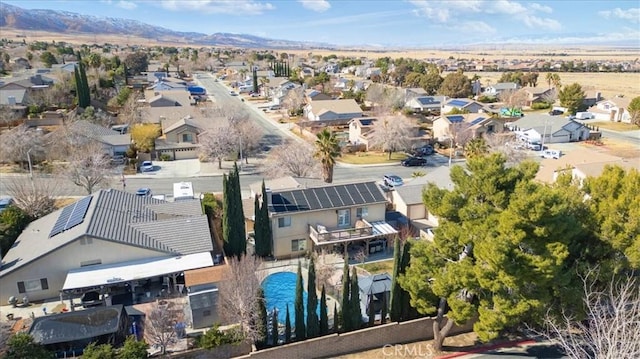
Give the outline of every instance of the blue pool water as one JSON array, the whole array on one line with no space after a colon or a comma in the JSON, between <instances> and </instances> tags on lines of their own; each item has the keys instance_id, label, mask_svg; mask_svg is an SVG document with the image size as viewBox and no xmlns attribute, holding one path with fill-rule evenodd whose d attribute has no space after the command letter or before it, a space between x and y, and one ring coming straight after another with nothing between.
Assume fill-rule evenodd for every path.
<instances>
[{"instance_id":1,"label":"blue pool water","mask_svg":"<svg viewBox=\"0 0 640 359\"><path fill-rule=\"evenodd\" d=\"M286 306L288 303L289 309L289 315L292 327L295 325L295 291L297 278L297 274L292 272L281 272L272 274L265 278L262 284L265 294L267 310L270 314L274 307L278 309L278 322L284 324L286 320ZM305 310L305 322L306 320L307 292L303 291L303 303ZM317 312L319 318L319 305Z\"/></svg>"}]
</instances>

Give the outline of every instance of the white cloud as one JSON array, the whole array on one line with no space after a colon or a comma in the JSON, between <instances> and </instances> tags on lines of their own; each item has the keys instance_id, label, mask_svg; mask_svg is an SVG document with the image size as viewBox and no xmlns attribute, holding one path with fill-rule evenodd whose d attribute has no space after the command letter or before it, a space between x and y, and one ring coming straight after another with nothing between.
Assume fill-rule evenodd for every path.
<instances>
[{"instance_id":1,"label":"white cloud","mask_svg":"<svg viewBox=\"0 0 640 359\"><path fill-rule=\"evenodd\" d=\"M324 0L298 0L298 2L302 4L303 7L316 12L323 12L331 8L331 4L328 1Z\"/></svg>"},{"instance_id":2,"label":"white cloud","mask_svg":"<svg viewBox=\"0 0 640 359\"><path fill-rule=\"evenodd\" d=\"M209 13L214 13L236 15L258 15L275 8L272 4L250 0L161 0L160 5L164 8L173 11L195 11Z\"/></svg>"},{"instance_id":3,"label":"white cloud","mask_svg":"<svg viewBox=\"0 0 640 359\"><path fill-rule=\"evenodd\" d=\"M553 11L554 10L550 7L545 5L543 5L536 3L532 3L528 5L530 9L542 12L548 13L552 13Z\"/></svg>"},{"instance_id":4,"label":"white cloud","mask_svg":"<svg viewBox=\"0 0 640 359\"><path fill-rule=\"evenodd\" d=\"M503 0L498 0L496 1L492 1L489 3L487 3L486 12L493 13L514 14L523 13L527 12L527 9L519 3L513 1Z\"/></svg>"},{"instance_id":5,"label":"white cloud","mask_svg":"<svg viewBox=\"0 0 640 359\"><path fill-rule=\"evenodd\" d=\"M562 27L561 23L553 19L536 17L538 16L527 15L522 18L523 21L528 27L543 30L560 30Z\"/></svg>"},{"instance_id":6,"label":"white cloud","mask_svg":"<svg viewBox=\"0 0 640 359\"><path fill-rule=\"evenodd\" d=\"M624 10L620 8L614 8L616 9L603 11L599 12L600 15L607 19L617 18L630 21L636 23L640 23L640 8L631 8Z\"/></svg>"},{"instance_id":7,"label":"white cloud","mask_svg":"<svg viewBox=\"0 0 640 359\"><path fill-rule=\"evenodd\" d=\"M487 34L493 34L498 33L496 29L488 24L482 21L468 21L457 25L454 30L456 30L474 34L478 35Z\"/></svg>"},{"instance_id":8,"label":"white cloud","mask_svg":"<svg viewBox=\"0 0 640 359\"><path fill-rule=\"evenodd\" d=\"M136 3L131 1L129 1L121 0L116 3L116 6L127 10L132 10L137 8L138 7Z\"/></svg>"}]
</instances>

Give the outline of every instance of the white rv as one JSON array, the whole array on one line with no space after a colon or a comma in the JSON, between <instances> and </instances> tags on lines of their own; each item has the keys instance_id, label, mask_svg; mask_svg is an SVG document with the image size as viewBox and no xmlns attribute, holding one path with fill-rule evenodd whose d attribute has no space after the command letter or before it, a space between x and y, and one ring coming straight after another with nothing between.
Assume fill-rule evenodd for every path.
<instances>
[{"instance_id":1,"label":"white rv","mask_svg":"<svg viewBox=\"0 0 640 359\"><path fill-rule=\"evenodd\" d=\"M581 120L591 119L595 118L595 115L589 112L577 112L575 116L576 119Z\"/></svg>"},{"instance_id":2,"label":"white rv","mask_svg":"<svg viewBox=\"0 0 640 359\"><path fill-rule=\"evenodd\" d=\"M550 149L542 151L541 156L543 158L548 158L559 159L562 154L560 150L548 150Z\"/></svg>"}]
</instances>

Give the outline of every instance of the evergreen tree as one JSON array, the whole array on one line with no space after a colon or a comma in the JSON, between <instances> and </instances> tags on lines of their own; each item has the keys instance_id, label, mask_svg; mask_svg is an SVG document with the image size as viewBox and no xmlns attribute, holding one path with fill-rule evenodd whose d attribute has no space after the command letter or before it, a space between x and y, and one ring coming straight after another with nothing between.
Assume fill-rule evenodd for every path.
<instances>
[{"instance_id":1,"label":"evergreen tree","mask_svg":"<svg viewBox=\"0 0 640 359\"><path fill-rule=\"evenodd\" d=\"M84 63L81 61L78 62L79 68L79 72L82 84L82 91L83 99L82 103L85 105L80 107L86 108L91 105L90 96L89 86L86 74Z\"/></svg>"},{"instance_id":2,"label":"evergreen tree","mask_svg":"<svg viewBox=\"0 0 640 359\"><path fill-rule=\"evenodd\" d=\"M388 311L388 301L386 293L383 295L382 306L382 311L381 320L381 324L385 324Z\"/></svg>"},{"instance_id":3,"label":"evergreen tree","mask_svg":"<svg viewBox=\"0 0 640 359\"><path fill-rule=\"evenodd\" d=\"M400 320L405 321L415 319L418 317L418 313L416 309L411 305L411 298L409 293L405 289L401 287L400 290L400 299L401 313ZM407 269L410 264L411 257L410 252L412 243L410 240L406 240L402 247L402 252L399 270L399 276L403 276L406 272Z\"/></svg>"},{"instance_id":4,"label":"evergreen tree","mask_svg":"<svg viewBox=\"0 0 640 359\"><path fill-rule=\"evenodd\" d=\"M267 344L268 329L268 325L266 303L265 296L263 288L259 286L258 290L256 303L259 319L257 325L258 338L257 339L256 345L261 347Z\"/></svg>"},{"instance_id":5,"label":"evergreen tree","mask_svg":"<svg viewBox=\"0 0 640 359\"><path fill-rule=\"evenodd\" d=\"M320 335L326 335L329 333L328 324L328 317L326 301L326 297L325 286L323 285L322 287L320 303L319 302L320 308L320 312L319 325Z\"/></svg>"},{"instance_id":6,"label":"evergreen tree","mask_svg":"<svg viewBox=\"0 0 640 359\"><path fill-rule=\"evenodd\" d=\"M339 330L339 323L340 325L339 314L337 308L337 303L334 303L333 320L333 329L334 333L337 333Z\"/></svg>"},{"instance_id":7,"label":"evergreen tree","mask_svg":"<svg viewBox=\"0 0 640 359\"><path fill-rule=\"evenodd\" d=\"M352 330L350 310L350 303L349 299L350 293L350 282L349 271L348 258L345 258L344 269L343 267L342 290L341 315L341 319L340 326L343 331L348 331Z\"/></svg>"},{"instance_id":8,"label":"evergreen tree","mask_svg":"<svg viewBox=\"0 0 640 359\"><path fill-rule=\"evenodd\" d=\"M303 294L303 280L301 272L301 265L299 261L298 265L295 300L295 335L296 341L300 341L305 339L306 334L306 330L304 321L305 317L304 313Z\"/></svg>"},{"instance_id":9,"label":"evergreen tree","mask_svg":"<svg viewBox=\"0 0 640 359\"><path fill-rule=\"evenodd\" d=\"M375 320L375 312L373 296L372 294L369 294L368 303L367 313L368 315L368 323L369 327L374 326Z\"/></svg>"},{"instance_id":10,"label":"evergreen tree","mask_svg":"<svg viewBox=\"0 0 640 359\"><path fill-rule=\"evenodd\" d=\"M396 238L394 244L394 263L392 279L391 298L391 306L390 317L392 321L401 321L402 306L401 305L402 289L400 286L398 279L401 262L401 257L400 238Z\"/></svg>"},{"instance_id":11,"label":"evergreen tree","mask_svg":"<svg viewBox=\"0 0 640 359\"><path fill-rule=\"evenodd\" d=\"M253 90L254 93L258 93L258 82L257 71L255 67L254 67L252 72Z\"/></svg>"},{"instance_id":12,"label":"evergreen tree","mask_svg":"<svg viewBox=\"0 0 640 359\"><path fill-rule=\"evenodd\" d=\"M262 189L262 195L260 201L256 195L255 208L255 224L254 228L255 238L255 252L257 256L264 257L271 255L271 246L272 238L268 207L268 202L265 184L263 180Z\"/></svg>"},{"instance_id":13,"label":"evergreen tree","mask_svg":"<svg viewBox=\"0 0 640 359\"><path fill-rule=\"evenodd\" d=\"M357 271L355 265L352 269L350 288L350 310L352 330L360 329L362 325L362 316L360 303L359 290Z\"/></svg>"},{"instance_id":14,"label":"evergreen tree","mask_svg":"<svg viewBox=\"0 0 640 359\"><path fill-rule=\"evenodd\" d=\"M226 256L237 256L239 260L246 252L246 235L239 178L239 174L237 164L234 164L234 171L223 177L223 206L223 230L224 248Z\"/></svg>"},{"instance_id":15,"label":"evergreen tree","mask_svg":"<svg viewBox=\"0 0 640 359\"><path fill-rule=\"evenodd\" d=\"M274 307L272 312L271 329L271 337L272 335L271 344L274 346L278 345L279 332L278 331L278 321L277 308Z\"/></svg>"},{"instance_id":16,"label":"evergreen tree","mask_svg":"<svg viewBox=\"0 0 640 359\"><path fill-rule=\"evenodd\" d=\"M260 200L258 196L255 196L254 201L254 214L255 218L254 225L254 229L255 255L260 257L264 257L264 251L262 237L261 239L263 233L262 230L260 203Z\"/></svg>"},{"instance_id":17,"label":"evergreen tree","mask_svg":"<svg viewBox=\"0 0 640 359\"><path fill-rule=\"evenodd\" d=\"M291 341L291 323L288 305L288 302L286 305L286 310L285 329L285 343L290 343Z\"/></svg>"},{"instance_id":18,"label":"evergreen tree","mask_svg":"<svg viewBox=\"0 0 640 359\"><path fill-rule=\"evenodd\" d=\"M308 295L307 300L307 338L313 338L318 336L320 332L319 324L319 320L317 312L318 305L318 301L316 289L316 278L314 258L312 255L311 257L308 270L307 291Z\"/></svg>"},{"instance_id":19,"label":"evergreen tree","mask_svg":"<svg viewBox=\"0 0 640 359\"><path fill-rule=\"evenodd\" d=\"M222 218L223 240L224 241L223 245L226 256L231 256L235 255L235 250L233 247L232 237L233 225L233 215L231 205L231 198L232 196L231 191L234 189L230 186L228 174L223 174L223 211Z\"/></svg>"}]
</instances>

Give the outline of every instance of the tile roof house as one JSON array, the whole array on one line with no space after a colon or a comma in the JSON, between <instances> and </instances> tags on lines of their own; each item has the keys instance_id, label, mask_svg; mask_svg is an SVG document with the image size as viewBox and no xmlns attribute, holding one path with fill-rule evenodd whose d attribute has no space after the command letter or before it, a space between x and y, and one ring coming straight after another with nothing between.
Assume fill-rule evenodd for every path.
<instances>
[{"instance_id":1,"label":"tile roof house","mask_svg":"<svg viewBox=\"0 0 640 359\"><path fill-rule=\"evenodd\" d=\"M330 123L334 123L338 122L346 124L349 120L363 116L363 111L354 99L339 99L337 100L323 100L310 102L304 109L305 116L311 121L326 121Z\"/></svg>"},{"instance_id":2,"label":"tile roof house","mask_svg":"<svg viewBox=\"0 0 640 359\"><path fill-rule=\"evenodd\" d=\"M585 125L574 120L568 119L562 116L550 116L546 114L532 114L523 117L511 124L516 128L515 134L521 141L539 143L539 142L550 143L563 143L587 140L590 134L590 130Z\"/></svg>"},{"instance_id":3,"label":"tile roof house","mask_svg":"<svg viewBox=\"0 0 640 359\"><path fill-rule=\"evenodd\" d=\"M0 301L6 303L10 296L21 297L27 295L31 301L60 297L61 293L75 294L91 288L129 285L133 289L139 279L180 273L185 270L210 266L214 263L210 255L213 247L207 219L203 214L199 200L169 202L112 189L98 191L33 222L28 225L2 260L0 271Z\"/></svg>"},{"instance_id":4,"label":"tile roof house","mask_svg":"<svg viewBox=\"0 0 640 359\"><path fill-rule=\"evenodd\" d=\"M287 258L301 256L311 249L327 248L332 249L339 247L345 252L348 246L365 243L366 247L377 240L396 233L395 229L385 222L386 198L379 186L374 182L363 182L359 183L341 184L309 188L300 188L267 192L267 198L273 236L273 253L276 258Z\"/></svg>"}]
</instances>

